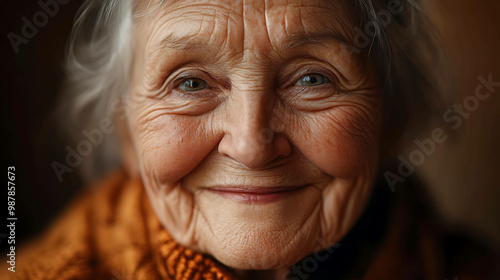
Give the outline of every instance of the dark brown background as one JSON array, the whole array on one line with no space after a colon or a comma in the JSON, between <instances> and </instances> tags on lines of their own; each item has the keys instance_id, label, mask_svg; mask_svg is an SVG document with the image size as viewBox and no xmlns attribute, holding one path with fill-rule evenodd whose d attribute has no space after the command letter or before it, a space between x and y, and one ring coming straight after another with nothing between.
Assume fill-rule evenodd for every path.
<instances>
[{"instance_id":1,"label":"dark brown background","mask_svg":"<svg viewBox=\"0 0 500 280\"><path fill-rule=\"evenodd\" d=\"M2 141L1 150L3 182L0 189L1 202L0 207L0 234L7 232L5 217L7 213L7 166L16 166L16 215L18 219L16 223L16 245L22 245L27 238L39 232L56 213L61 210L80 185L75 173L64 176L65 180L60 184L50 164L54 159L63 162L66 143L58 131L55 120L51 115L54 109L56 97L60 87L60 82L63 75L62 67L66 42L75 13L82 1L72 0L67 4L61 5L57 14L49 19L47 24L39 29L37 34L26 44L21 44L16 54L7 36L10 31L20 35L23 24L21 18L26 17L31 21L34 14L41 9L37 1L22 1L2 1L0 7L1 51L1 105ZM0 246L4 249L7 244L4 235L0 235Z\"/></svg>"}]
</instances>

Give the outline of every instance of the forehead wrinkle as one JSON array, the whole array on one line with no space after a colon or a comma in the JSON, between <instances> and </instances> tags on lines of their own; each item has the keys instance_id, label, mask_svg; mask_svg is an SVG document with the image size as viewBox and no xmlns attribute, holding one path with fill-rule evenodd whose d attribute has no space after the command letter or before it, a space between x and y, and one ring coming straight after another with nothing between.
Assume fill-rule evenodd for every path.
<instances>
[{"instance_id":1,"label":"forehead wrinkle","mask_svg":"<svg viewBox=\"0 0 500 280\"><path fill-rule=\"evenodd\" d=\"M244 35L240 34L241 23L245 24L244 23L243 16L243 9L242 5L236 4L228 8L217 12L223 16L218 16L211 34L211 38L214 40L220 36L217 34L225 34L222 36L222 41L218 50L218 55L226 55L230 56L231 54L238 53L241 49L238 43L233 42L233 40L239 41L243 41ZM245 30L243 27L242 33L244 34Z\"/></svg>"},{"instance_id":2,"label":"forehead wrinkle","mask_svg":"<svg viewBox=\"0 0 500 280\"><path fill-rule=\"evenodd\" d=\"M164 23L175 21L174 26L182 25L182 21L192 22L197 21L199 24L196 30L190 34L177 34L173 32L167 35L154 45L152 52L157 53L166 48L185 51L216 54L232 52L238 53L239 46L230 43L236 34L244 49L245 41L253 41L257 38L245 38L245 30L249 24L245 9L245 3L221 9L215 4L194 4L190 7L204 7L200 9L196 9L181 13L178 17L167 19ZM306 30L306 21L310 16L303 17L307 14L300 11L305 3L295 3L285 7L285 14L281 13L284 17L280 25L283 32L269 27L277 22L271 22L272 18L269 13L275 7L268 5L268 1L264 1L258 12L248 16L254 16L264 11L266 29L256 35L264 41L270 43L272 51L281 54L296 48L312 44L320 44L330 40L336 41L347 46L351 46L348 39L342 35L344 27L334 28L350 16L342 15L347 12L344 7L335 2L334 7L329 7L317 5L304 7L326 10L329 12L320 12L321 16L331 18L325 18L332 28L325 28L319 32L313 32L313 30ZM293 19L291 14L293 9L300 18L299 22ZM261 49L269 56L269 49ZM172 11L178 11L183 8L175 7ZM295 29L290 23L296 21ZM236 26L243 23L242 30ZM308 25L317 26L314 22ZM221 38L220 42L216 42L219 37ZM196 12L196 10L203 10L203 12ZM218 36L218 32L225 35ZM252 21L258 20L252 17ZM271 32L277 33L272 36Z\"/></svg>"},{"instance_id":3,"label":"forehead wrinkle","mask_svg":"<svg viewBox=\"0 0 500 280\"><path fill-rule=\"evenodd\" d=\"M354 37L354 21L351 16L352 12L344 0L335 1L315 2L311 1L306 3L300 2L287 2L284 8L284 12L280 11L276 12L272 11L275 6L271 6L266 11L266 21L268 22L274 18L276 24L279 30L272 30L273 34L269 33L273 50L278 54L286 52L288 50L293 49L310 44L320 44L329 41L336 41L349 48L352 49ZM276 16L282 20L277 21ZM271 19L267 20L268 16Z\"/></svg>"},{"instance_id":4,"label":"forehead wrinkle","mask_svg":"<svg viewBox=\"0 0 500 280\"><path fill-rule=\"evenodd\" d=\"M233 9L221 9L214 5L207 5L211 8L207 9L203 4L203 12L192 12L194 11L183 12L178 16L166 20L160 25L171 25L172 29L182 30L182 22L186 21L186 24L193 25L193 23L198 23L198 28L189 33L172 31L163 37L151 48L151 52L156 53L166 48L184 51L198 51L216 53L220 52L229 44L228 41L231 36L229 30L234 23L238 24L238 20L240 20L241 14L237 11ZM163 32L166 28L155 32L159 33ZM202 6L201 3L195 6ZM174 10L179 10L182 8L178 8ZM223 34L226 36L219 36ZM170 22L174 22L172 25Z\"/></svg>"}]
</instances>

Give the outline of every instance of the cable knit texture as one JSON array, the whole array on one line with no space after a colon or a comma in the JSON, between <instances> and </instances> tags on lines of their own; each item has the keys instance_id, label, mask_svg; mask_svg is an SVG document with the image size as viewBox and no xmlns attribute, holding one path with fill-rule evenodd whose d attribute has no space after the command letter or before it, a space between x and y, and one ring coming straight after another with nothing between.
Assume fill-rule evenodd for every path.
<instances>
[{"instance_id":1,"label":"cable knit texture","mask_svg":"<svg viewBox=\"0 0 500 280\"><path fill-rule=\"evenodd\" d=\"M153 212L141 183L136 181L130 181L123 172L116 172L99 184L78 197L71 206L50 228L43 236L27 244L16 253L16 273L8 271L4 260L0 274L0 279L104 279L108 280L173 279L235 279L230 271L210 257L196 253L177 244L163 228Z\"/></svg>"}]
</instances>

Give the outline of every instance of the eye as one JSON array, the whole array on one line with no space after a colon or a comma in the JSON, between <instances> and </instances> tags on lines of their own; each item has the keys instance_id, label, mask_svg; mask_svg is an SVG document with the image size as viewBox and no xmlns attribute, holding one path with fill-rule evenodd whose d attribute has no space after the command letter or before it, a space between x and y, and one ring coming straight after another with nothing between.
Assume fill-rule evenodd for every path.
<instances>
[{"instance_id":1,"label":"eye","mask_svg":"<svg viewBox=\"0 0 500 280\"><path fill-rule=\"evenodd\" d=\"M321 74L313 73L311 74L303 75L296 83L295 85L304 86L318 86L327 83L331 82L330 81L327 77Z\"/></svg>"},{"instance_id":2,"label":"eye","mask_svg":"<svg viewBox=\"0 0 500 280\"><path fill-rule=\"evenodd\" d=\"M195 91L199 91L204 89L207 87L207 83L203 80L198 78L189 78L184 80L180 83L179 88L184 91L190 92Z\"/></svg>"}]
</instances>

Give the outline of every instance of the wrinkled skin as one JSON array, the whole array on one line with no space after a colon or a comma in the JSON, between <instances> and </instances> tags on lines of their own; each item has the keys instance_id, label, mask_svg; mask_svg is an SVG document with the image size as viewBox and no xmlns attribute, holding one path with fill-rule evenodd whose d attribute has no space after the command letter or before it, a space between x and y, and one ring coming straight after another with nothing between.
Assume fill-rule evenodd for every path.
<instances>
[{"instance_id":1,"label":"wrinkled skin","mask_svg":"<svg viewBox=\"0 0 500 280\"><path fill-rule=\"evenodd\" d=\"M127 165L130 172L140 174L154 209L164 226L177 242L189 248L211 255L224 264L238 270L274 270L285 269L314 251L336 243L349 231L363 210L371 191L378 160L379 133L381 122L381 95L371 64L355 54L351 55L345 45L354 37L354 22L343 1L305 1L301 4L284 1L215 1L203 0L166 3L134 22L134 59L129 100L130 112L127 122L130 138ZM306 186L298 194L270 203L241 203L209 191L206 187L229 186ZM317 83L303 83L304 78Z\"/></svg>"}]
</instances>

